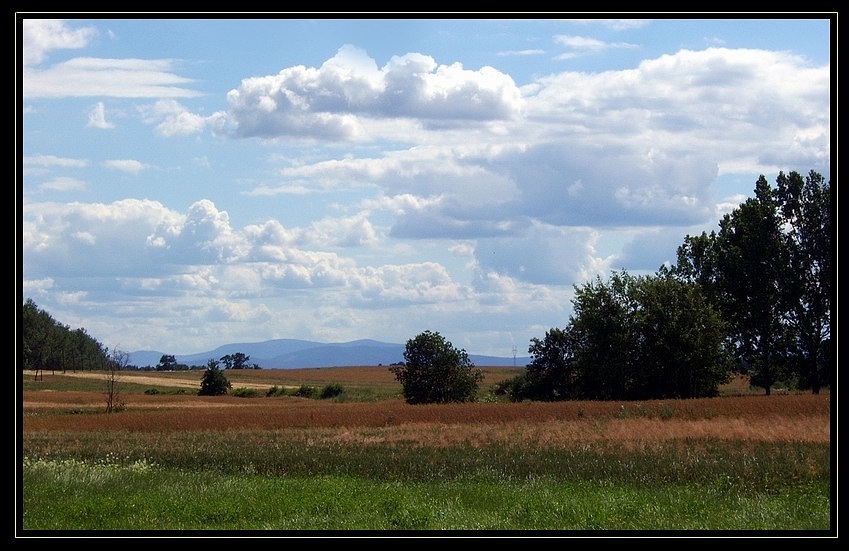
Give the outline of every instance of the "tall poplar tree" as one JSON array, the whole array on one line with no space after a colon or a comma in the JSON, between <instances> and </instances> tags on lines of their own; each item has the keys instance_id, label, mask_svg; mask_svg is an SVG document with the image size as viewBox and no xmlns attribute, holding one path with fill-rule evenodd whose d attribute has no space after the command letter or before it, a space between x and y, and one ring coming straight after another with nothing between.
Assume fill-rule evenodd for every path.
<instances>
[{"instance_id":1,"label":"tall poplar tree","mask_svg":"<svg viewBox=\"0 0 849 551\"><path fill-rule=\"evenodd\" d=\"M670 271L682 279L700 284L708 298L717 306L729 328L728 337L742 368L751 376L753 384L763 387L768 395L775 382L794 378L799 385L818 393L822 384L828 384L833 364L831 349L831 217L830 184L812 170L805 180L797 172L780 173L773 189L762 174L755 185L755 196L741 204L719 222L719 231L694 237L688 236L678 250L678 264Z\"/></svg>"},{"instance_id":2,"label":"tall poplar tree","mask_svg":"<svg viewBox=\"0 0 849 551\"><path fill-rule=\"evenodd\" d=\"M785 235L789 266L788 278L785 283L786 297L786 319L794 333L793 348L798 379L802 388L810 388L814 394L819 393L821 386L829 384L833 365L831 350L831 315L832 293L831 278L832 272L831 253L832 249L831 202L830 182L813 170L803 179L799 172L780 173L777 179L777 188L775 193L780 205L780 221L786 229Z\"/></svg>"}]
</instances>

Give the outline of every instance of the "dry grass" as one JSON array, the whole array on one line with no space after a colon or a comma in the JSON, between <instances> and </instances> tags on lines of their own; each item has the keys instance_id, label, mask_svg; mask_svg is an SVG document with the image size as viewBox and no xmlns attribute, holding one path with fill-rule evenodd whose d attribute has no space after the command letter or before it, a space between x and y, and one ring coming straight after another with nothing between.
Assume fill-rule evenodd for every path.
<instances>
[{"instance_id":1,"label":"dry grass","mask_svg":"<svg viewBox=\"0 0 849 551\"><path fill-rule=\"evenodd\" d=\"M23 427L25 434L46 431L127 431L135 433L226 430L287 432L290 439L323 442L399 443L432 446L483 445L497 441L542 446L560 446L609 441L631 448L664 441L709 438L744 441L830 442L831 420L830 394L775 394L771 396L742 394L717 398L631 402L481 403L409 406L401 398L367 403L341 403L290 396L245 398L233 396L207 397L191 395L129 393L122 396L127 410L110 416L103 413L104 393L93 392L33 390L23 393ZM345 368L227 372L235 387L253 385L257 388L338 382L344 385L397 385L387 367ZM150 382L146 377L156 377L156 384L178 386L188 379L196 388L202 373L153 373L127 374L125 381ZM516 374L515 368L488 368L486 374L490 383Z\"/></svg>"}]
</instances>

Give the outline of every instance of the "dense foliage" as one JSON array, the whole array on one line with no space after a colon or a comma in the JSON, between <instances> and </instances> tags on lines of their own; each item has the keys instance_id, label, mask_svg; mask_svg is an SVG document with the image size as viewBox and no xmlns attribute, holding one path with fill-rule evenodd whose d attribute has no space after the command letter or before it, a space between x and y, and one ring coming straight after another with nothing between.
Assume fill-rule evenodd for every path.
<instances>
[{"instance_id":1,"label":"dense foliage","mask_svg":"<svg viewBox=\"0 0 849 551\"><path fill-rule=\"evenodd\" d=\"M567 329L554 328L547 332L544 339L532 339L529 349L532 359L524 374L503 384L499 390L514 400L534 399L549 400L577 399L604 400L710 397L718 394L719 386L729 380L733 368L723 344L724 326L719 316L706 301L697 285L684 283L664 275L636 277L623 272L613 274L607 283L599 278L576 289L575 312Z\"/></svg>"},{"instance_id":2,"label":"dense foliage","mask_svg":"<svg viewBox=\"0 0 849 551\"><path fill-rule=\"evenodd\" d=\"M21 323L19 335L19 352L22 357L22 369L41 371L67 371L104 369L109 359L109 352L102 344L87 334L85 329L81 328L73 330L57 321L47 312L39 308L32 299L26 299L21 312Z\"/></svg>"},{"instance_id":3,"label":"dense foliage","mask_svg":"<svg viewBox=\"0 0 849 551\"><path fill-rule=\"evenodd\" d=\"M178 370L180 367L174 355L164 354L161 357L159 362L155 368L158 371L171 371Z\"/></svg>"},{"instance_id":4,"label":"dense foliage","mask_svg":"<svg viewBox=\"0 0 849 551\"><path fill-rule=\"evenodd\" d=\"M830 182L812 170L804 180L799 173L779 174L775 189L761 176L757 181L754 196L721 219L718 232L687 237L678 251L678 264L670 272L683 281L697 282L728 324L727 338L742 369L768 394L777 381L794 381L799 388L809 388L815 393L830 382L835 365L831 347L831 309L832 297L831 274L831 217Z\"/></svg>"},{"instance_id":5,"label":"dense foliage","mask_svg":"<svg viewBox=\"0 0 849 551\"><path fill-rule=\"evenodd\" d=\"M404 354L405 362L399 365L394 365L389 368L395 375L397 381L401 383L405 400L411 404L463 402L474 401L479 383L483 378L482 372L474 366L465 350L457 349L438 332L426 331L407 341Z\"/></svg>"},{"instance_id":6,"label":"dense foliage","mask_svg":"<svg viewBox=\"0 0 849 551\"><path fill-rule=\"evenodd\" d=\"M232 385L220 368L217 360L209 360L206 370L203 375L200 388L197 395L206 396L215 396L224 395L228 393Z\"/></svg>"}]
</instances>

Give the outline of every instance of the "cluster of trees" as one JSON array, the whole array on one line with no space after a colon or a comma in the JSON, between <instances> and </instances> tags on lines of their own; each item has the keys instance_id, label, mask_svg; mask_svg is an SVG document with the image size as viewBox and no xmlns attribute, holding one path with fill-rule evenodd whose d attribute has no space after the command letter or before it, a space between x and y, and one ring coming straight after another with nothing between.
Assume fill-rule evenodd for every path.
<instances>
[{"instance_id":1,"label":"cluster of trees","mask_svg":"<svg viewBox=\"0 0 849 551\"><path fill-rule=\"evenodd\" d=\"M832 382L836 366L831 344L832 304L831 267L831 184L813 170L805 178L797 172L780 173L773 188L762 175L755 184L755 195L721 219L718 231L687 237L677 251L677 265L661 266L654 275L637 277L621 271L575 287L574 312L565 328L551 328L542 339L532 338L529 350L532 360L521 374L505 381L495 390L514 400L628 400L705 397L717 395L720 387L736 372L748 375L753 385L764 388L767 395L777 382L816 393ZM453 402L474 400L481 375L462 350L458 351L437 333L428 331L407 342L404 364L391 367L409 403Z\"/></svg>"},{"instance_id":2,"label":"cluster of trees","mask_svg":"<svg viewBox=\"0 0 849 551\"><path fill-rule=\"evenodd\" d=\"M728 381L734 365L725 340L725 327L719 314L707 300L697 285L679 281L670 275L634 277L624 272L614 273L606 283L597 277L595 281L576 288L576 295L573 301L575 313L566 328L551 328L543 339L533 338L529 349L532 359L523 373L503 383L497 390L514 400L554 400L577 399L600 400L638 400L642 399L707 397L717 395L720 385Z\"/></svg>"},{"instance_id":3,"label":"cluster of trees","mask_svg":"<svg viewBox=\"0 0 849 551\"><path fill-rule=\"evenodd\" d=\"M99 370L103 371L106 388L107 412L123 409L120 399L119 371L138 368L128 363L129 354L117 348L110 350L88 334L84 328L74 329L55 320L50 313L38 307L32 299L26 299L21 312L21 330L19 334L19 347L22 369L35 371L36 379L42 377L44 372ZM219 366L223 364L225 369L262 369L255 363L249 363L251 357L240 352L223 356L218 360L208 360L199 391L200 395L225 395L232 386L223 374ZM173 371L205 368L202 366L190 366L177 362L175 355L163 354L154 369L161 371Z\"/></svg>"},{"instance_id":4,"label":"cluster of trees","mask_svg":"<svg viewBox=\"0 0 849 551\"><path fill-rule=\"evenodd\" d=\"M22 369L34 370L37 377L47 371L76 371L106 369L110 360L110 350L88 334L84 328L74 329L57 321L46 311L38 307L32 299L27 299L22 307L21 316L21 330L18 335Z\"/></svg>"},{"instance_id":5,"label":"cluster of trees","mask_svg":"<svg viewBox=\"0 0 849 551\"><path fill-rule=\"evenodd\" d=\"M812 170L804 179L798 172L779 173L774 189L762 175L755 184L755 196L721 219L718 231L687 237L678 251L678 264L669 272L682 281L698 284L727 325L727 340L733 353L755 385L765 388L767 393L777 381L792 381L797 387L818 393L822 387L830 384L835 366L831 343L832 267L831 261L832 243L830 182Z\"/></svg>"},{"instance_id":6,"label":"cluster of trees","mask_svg":"<svg viewBox=\"0 0 849 551\"><path fill-rule=\"evenodd\" d=\"M50 313L38 307L34 300L27 298L21 310L21 323L18 335L22 369L35 371L40 376L45 371L55 372L97 370L109 369L114 370L141 369L137 366L129 364L127 352L115 348L111 350L86 332L84 328L72 329L68 326L54 319ZM250 363L250 356L240 352L225 355L218 360L227 369L262 369L257 363ZM175 355L163 354L157 366L145 368L160 371L173 371L203 369L209 366L191 366L177 361Z\"/></svg>"},{"instance_id":7,"label":"cluster of trees","mask_svg":"<svg viewBox=\"0 0 849 551\"><path fill-rule=\"evenodd\" d=\"M205 396L214 396L227 394L232 386L221 368L221 364L224 364L224 369L262 369L256 364L247 364L251 357L239 352L235 352L237 353L224 355L220 360L209 359L203 376L201 382L201 386L198 394Z\"/></svg>"},{"instance_id":8,"label":"cluster of trees","mask_svg":"<svg viewBox=\"0 0 849 551\"><path fill-rule=\"evenodd\" d=\"M218 360L209 360L216 361L217 365L223 364L224 369L262 369L257 363L249 364L250 356L240 352L235 352L237 353L224 355ZM205 369L209 366L188 366L187 364L179 363L176 359L174 355L167 354L163 354L154 369L158 371L175 371L197 369Z\"/></svg>"},{"instance_id":9,"label":"cluster of trees","mask_svg":"<svg viewBox=\"0 0 849 551\"><path fill-rule=\"evenodd\" d=\"M174 355L167 354L163 354L154 369L157 371L178 371L191 369L189 365L178 363Z\"/></svg>"},{"instance_id":10,"label":"cluster of trees","mask_svg":"<svg viewBox=\"0 0 849 551\"><path fill-rule=\"evenodd\" d=\"M654 276L635 277L623 272L613 274L607 283L597 280L575 288L574 313L565 329L553 328L541 339L532 339L529 351L533 358L523 374L505 382L499 390L515 400L691 398L716 395L720 385L736 372L747 374L753 385L764 388L767 395L778 382L817 393L830 383L835 368L831 344L831 206L830 183L813 170L804 179L798 172L780 173L773 188L762 175L755 184L755 195L720 220L719 231L687 237L677 251L677 266L661 266Z\"/></svg>"},{"instance_id":11,"label":"cluster of trees","mask_svg":"<svg viewBox=\"0 0 849 551\"><path fill-rule=\"evenodd\" d=\"M249 364L250 356L240 352L235 353L222 356L219 361L224 364L224 368L237 370L242 369L262 369L257 363Z\"/></svg>"},{"instance_id":12,"label":"cluster of trees","mask_svg":"<svg viewBox=\"0 0 849 551\"><path fill-rule=\"evenodd\" d=\"M35 380L42 379L45 371L103 370L104 375L106 406L106 412L120 411L124 407L120 395L118 372L128 367L128 354L116 348L111 350L92 337L82 328L73 330L68 326L57 321L46 311L38 307L33 300L27 299L22 307L21 316L21 330L18 335L18 343L22 369L35 370Z\"/></svg>"}]
</instances>

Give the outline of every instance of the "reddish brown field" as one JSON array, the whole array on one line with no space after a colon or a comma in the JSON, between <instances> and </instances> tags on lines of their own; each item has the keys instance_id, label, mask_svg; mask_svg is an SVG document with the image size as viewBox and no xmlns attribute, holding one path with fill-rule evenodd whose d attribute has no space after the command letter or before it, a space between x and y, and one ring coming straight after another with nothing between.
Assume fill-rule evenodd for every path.
<instances>
[{"instance_id":1,"label":"reddish brown field","mask_svg":"<svg viewBox=\"0 0 849 551\"><path fill-rule=\"evenodd\" d=\"M414 444L444 446L505 441L553 446L610 441L629 447L639 447L662 441L707 438L747 441L793 441L830 442L831 421L830 394L741 394L704 399L631 402L483 403L411 406L399 398L372 402L343 403L290 396L245 398L233 396L207 397L192 395L128 393L121 395L127 410L110 416L99 412L104 404L103 392L28 390L23 395L23 428L25 433L48 431L110 431L155 432L232 430L287 432L293 440ZM364 386L399 385L386 367L346 368L228 372L234 387L261 387L335 383ZM197 387L202 373L149 373L131 373L123 380L151 384ZM515 368L487 368L484 386L515 374ZM71 414L57 414L75 409L84 411Z\"/></svg>"}]
</instances>

